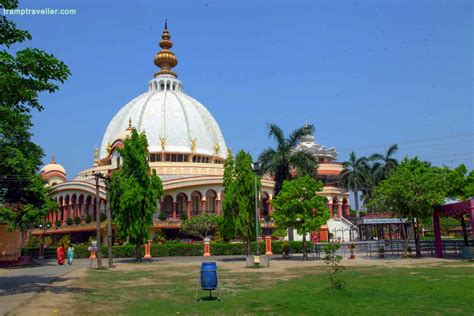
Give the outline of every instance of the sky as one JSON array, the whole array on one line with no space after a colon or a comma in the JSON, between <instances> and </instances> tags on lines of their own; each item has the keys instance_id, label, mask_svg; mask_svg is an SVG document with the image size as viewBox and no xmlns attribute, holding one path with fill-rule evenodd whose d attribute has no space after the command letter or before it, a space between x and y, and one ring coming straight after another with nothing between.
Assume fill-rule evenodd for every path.
<instances>
[{"instance_id":1,"label":"sky","mask_svg":"<svg viewBox=\"0 0 474 316\"><path fill-rule=\"evenodd\" d=\"M469 1L156 1L91 1L36 1L20 1L20 8L42 8L75 9L76 15L8 16L21 28L30 31L34 40L13 48L36 47L53 54L68 65L72 74L56 94L41 94L40 100L45 109L41 112L33 112L33 138L45 151L44 163L48 163L52 154L64 166L70 180L80 171L92 166L94 146L100 146L106 127L115 114L132 99L146 91L148 82L157 70L153 62L166 18L174 45L173 50L180 62L175 70L184 85L184 92L203 103L218 122L228 146L235 152L241 149L248 151L256 158L261 151L273 144L266 134L266 123L277 123L287 134L306 123L314 123L316 140L320 144L337 148L340 162L347 160L350 152L355 151L358 156L385 151L389 145L396 143L400 148L396 158L417 156L438 165L456 166L464 162L472 170L474 163L473 72L473 4Z\"/></svg>"}]
</instances>

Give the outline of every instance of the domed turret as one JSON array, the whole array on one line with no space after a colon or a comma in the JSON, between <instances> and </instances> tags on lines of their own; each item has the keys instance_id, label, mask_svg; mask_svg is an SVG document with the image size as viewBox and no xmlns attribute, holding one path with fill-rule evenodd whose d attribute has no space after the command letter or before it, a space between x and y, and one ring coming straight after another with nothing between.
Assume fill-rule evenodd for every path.
<instances>
[{"instance_id":1,"label":"domed turret","mask_svg":"<svg viewBox=\"0 0 474 316\"><path fill-rule=\"evenodd\" d=\"M50 163L46 165L41 169L40 174L42 178L42 179L46 181L48 186L53 186L55 185L66 181L66 172L63 166L57 163L54 156L52 156Z\"/></svg>"}]
</instances>

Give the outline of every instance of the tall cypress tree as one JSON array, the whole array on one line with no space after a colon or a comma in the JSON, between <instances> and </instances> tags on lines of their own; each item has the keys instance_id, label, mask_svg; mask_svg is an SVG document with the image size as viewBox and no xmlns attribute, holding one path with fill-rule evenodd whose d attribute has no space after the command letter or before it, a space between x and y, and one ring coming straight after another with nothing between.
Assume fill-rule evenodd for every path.
<instances>
[{"instance_id":1,"label":"tall cypress tree","mask_svg":"<svg viewBox=\"0 0 474 316\"><path fill-rule=\"evenodd\" d=\"M255 175L251 169L252 159L251 155L241 150L237 154L234 160L230 152L225 164L224 179L224 216L223 227L221 231L225 237L230 238L236 237L241 238L244 242L247 255L251 253L250 243L255 237ZM260 192L260 179L257 177L257 192Z\"/></svg>"},{"instance_id":2,"label":"tall cypress tree","mask_svg":"<svg viewBox=\"0 0 474 316\"><path fill-rule=\"evenodd\" d=\"M136 248L136 257L137 261L141 261L141 246L149 240L150 227L153 223L153 215L156 211L158 198L162 196L163 192L163 188L161 180L156 174L154 169L151 173L148 163L148 143L145 133L139 133L133 128L130 135L124 142L124 148L118 150L123 160L121 169L117 171L112 175L109 192L112 214L118 229L119 235L124 238L128 237L135 242Z\"/></svg>"}]
</instances>

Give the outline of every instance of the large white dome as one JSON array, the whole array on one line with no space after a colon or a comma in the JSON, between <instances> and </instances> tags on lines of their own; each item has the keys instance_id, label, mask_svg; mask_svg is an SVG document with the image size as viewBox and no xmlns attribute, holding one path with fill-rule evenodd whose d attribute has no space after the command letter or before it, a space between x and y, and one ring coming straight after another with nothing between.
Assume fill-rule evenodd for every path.
<instances>
[{"instance_id":1,"label":"large white dome","mask_svg":"<svg viewBox=\"0 0 474 316\"><path fill-rule=\"evenodd\" d=\"M161 152L163 138L165 146L165 152L182 153L192 153L213 156L218 148L218 157L225 158L227 154L227 148L219 126L211 114L201 103L182 92L182 83L172 76L160 75L149 82L149 91L138 96L122 108L113 118L106 129L102 142L100 155L102 159L108 155L108 145L113 143L123 135L128 126L130 119L132 126L140 132L145 131L149 144L149 152ZM193 142L195 142L195 147L193 153Z\"/></svg>"}]
</instances>

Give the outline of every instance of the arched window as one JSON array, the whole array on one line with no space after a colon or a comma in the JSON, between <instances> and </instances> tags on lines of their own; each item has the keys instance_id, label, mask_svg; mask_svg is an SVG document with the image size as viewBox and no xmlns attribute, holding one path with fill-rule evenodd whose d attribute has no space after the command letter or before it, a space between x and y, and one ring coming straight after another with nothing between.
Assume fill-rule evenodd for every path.
<instances>
[{"instance_id":1,"label":"arched window","mask_svg":"<svg viewBox=\"0 0 474 316\"><path fill-rule=\"evenodd\" d=\"M266 192L262 192L261 209L260 215L262 218L266 218L269 214L269 205L270 201L269 194Z\"/></svg>"},{"instance_id":2,"label":"arched window","mask_svg":"<svg viewBox=\"0 0 474 316\"><path fill-rule=\"evenodd\" d=\"M201 201L202 199L201 195L198 191L194 191L191 195L191 211L193 215L196 215L200 213L201 211Z\"/></svg>"},{"instance_id":3,"label":"arched window","mask_svg":"<svg viewBox=\"0 0 474 316\"><path fill-rule=\"evenodd\" d=\"M163 203L163 207L161 211L165 213L168 219L172 217L172 208L173 200L172 196L168 195L164 198Z\"/></svg>"},{"instance_id":4,"label":"arched window","mask_svg":"<svg viewBox=\"0 0 474 316\"><path fill-rule=\"evenodd\" d=\"M206 193L206 211L210 213L215 213L216 211L216 200L217 196L216 192L212 190L208 190Z\"/></svg>"},{"instance_id":5,"label":"arched window","mask_svg":"<svg viewBox=\"0 0 474 316\"><path fill-rule=\"evenodd\" d=\"M180 218L182 214L187 212L186 205L187 198L185 194L183 193L179 193L177 196L177 213Z\"/></svg>"}]
</instances>

